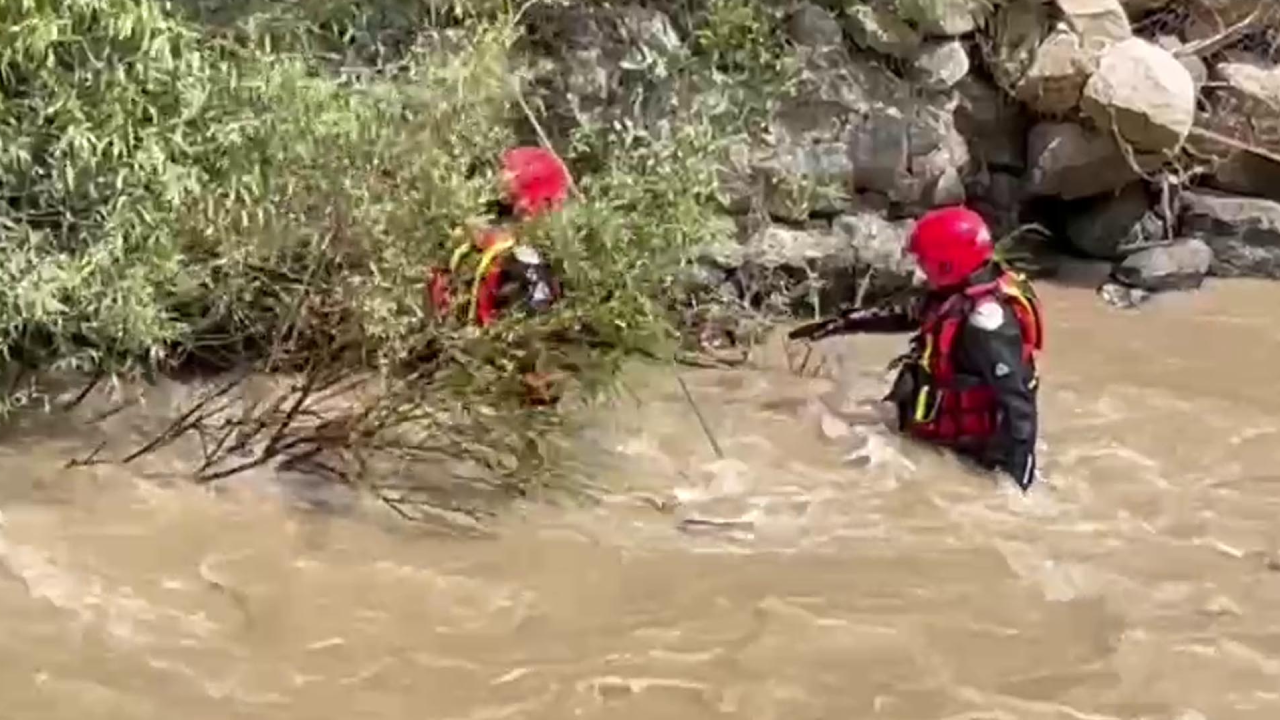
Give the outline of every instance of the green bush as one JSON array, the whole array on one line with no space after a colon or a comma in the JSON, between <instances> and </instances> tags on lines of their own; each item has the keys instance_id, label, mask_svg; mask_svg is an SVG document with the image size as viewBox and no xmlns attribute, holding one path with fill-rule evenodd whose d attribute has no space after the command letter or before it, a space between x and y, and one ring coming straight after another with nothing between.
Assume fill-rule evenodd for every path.
<instances>
[{"instance_id":1,"label":"green bush","mask_svg":"<svg viewBox=\"0 0 1280 720\"><path fill-rule=\"evenodd\" d=\"M679 300L675 279L698 243L732 231L715 212L716 159L728 140L745 129L740 102L699 102L668 137L657 139L615 128L578 133L568 159L608 153L608 161L578 179L583 195L567 212L527 229L561 267L570 300L546 317L513 320L483 334L429 319L422 304L425 268L442 261L494 193L497 156L514 142L518 66L510 54L519 27L509 3L448 3L429 0L293 3L190 0L176 9L158 0L11 0L0 4L0 174L7 202L0 204L0 355L10 375L63 371L114 373L165 370L189 363L219 367L267 359L282 370L314 348L341 349L328 360L394 372L445 353L457 361L439 364L441 386L495 392L518 370L560 364L576 372L611 368L627 352L656 350L676 335L671 310ZM777 19L739 0L716 0L700 27L694 62L680 70L725 93L739 92L751 73L779 73L778 59L755 45L773 41Z\"/></svg>"}]
</instances>

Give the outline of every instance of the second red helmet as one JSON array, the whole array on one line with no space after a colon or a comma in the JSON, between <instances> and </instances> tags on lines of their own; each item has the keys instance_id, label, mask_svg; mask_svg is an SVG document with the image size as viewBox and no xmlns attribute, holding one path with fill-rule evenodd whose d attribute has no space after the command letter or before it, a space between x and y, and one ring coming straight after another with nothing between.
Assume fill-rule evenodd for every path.
<instances>
[{"instance_id":1,"label":"second red helmet","mask_svg":"<svg viewBox=\"0 0 1280 720\"><path fill-rule=\"evenodd\" d=\"M929 285L935 288L946 288L961 284L969 276L992 259L994 252L990 228L979 214L961 205L930 210L917 221L910 237L908 249L914 256Z\"/></svg>"},{"instance_id":2,"label":"second red helmet","mask_svg":"<svg viewBox=\"0 0 1280 720\"><path fill-rule=\"evenodd\" d=\"M518 147L507 151L502 158L502 173L508 198L518 215L522 217L532 217L546 211L558 209L567 198L572 180L568 171L561 159L552 151L539 147Z\"/></svg>"}]
</instances>

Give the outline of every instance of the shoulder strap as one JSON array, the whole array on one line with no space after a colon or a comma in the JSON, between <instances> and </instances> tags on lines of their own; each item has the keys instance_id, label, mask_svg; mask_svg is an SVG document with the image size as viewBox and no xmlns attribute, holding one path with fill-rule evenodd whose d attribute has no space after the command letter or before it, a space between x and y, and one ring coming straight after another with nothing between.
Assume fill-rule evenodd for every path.
<instances>
[{"instance_id":1,"label":"shoulder strap","mask_svg":"<svg viewBox=\"0 0 1280 720\"><path fill-rule=\"evenodd\" d=\"M1015 306L1015 314L1021 325L1025 345L1029 351L1038 352L1043 348L1043 325L1040 305L1033 288L1022 274L1010 271L1000 277L998 292Z\"/></svg>"},{"instance_id":2,"label":"shoulder strap","mask_svg":"<svg viewBox=\"0 0 1280 720\"><path fill-rule=\"evenodd\" d=\"M486 277L496 258L508 251L515 245L515 240L508 234L503 234L500 239L491 244L482 254L477 265L470 295L468 317L475 317L480 293Z\"/></svg>"}]
</instances>

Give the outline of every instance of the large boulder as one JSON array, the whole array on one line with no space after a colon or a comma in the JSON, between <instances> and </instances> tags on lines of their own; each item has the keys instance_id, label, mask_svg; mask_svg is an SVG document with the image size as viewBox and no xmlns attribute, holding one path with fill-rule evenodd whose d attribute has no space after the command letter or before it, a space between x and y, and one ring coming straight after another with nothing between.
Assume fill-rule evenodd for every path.
<instances>
[{"instance_id":1,"label":"large boulder","mask_svg":"<svg viewBox=\"0 0 1280 720\"><path fill-rule=\"evenodd\" d=\"M1196 90L1194 81L1184 66L1169 52L1140 38L1131 38L1110 47L1104 54L1098 69L1088 80L1080 107L1099 127L1115 133L1138 152L1174 152L1181 147L1192 127L1196 111Z\"/></svg>"},{"instance_id":2,"label":"large boulder","mask_svg":"<svg viewBox=\"0 0 1280 720\"><path fill-rule=\"evenodd\" d=\"M1280 203L1264 199L1233 196L1211 191L1184 193L1180 215L1183 234L1202 240L1212 248L1215 257L1213 273L1225 276L1247 276L1280 278Z\"/></svg>"},{"instance_id":3,"label":"large boulder","mask_svg":"<svg viewBox=\"0 0 1280 720\"><path fill-rule=\"evenodd\" d=\"M1195 289L1200 287L1213 262L1213 251L1206 243L1197 239L1183 239L1170 244L1144 249L1127 257L1117 265L1112 275L1113 279L1126 286L1152 292Z\"/></svg>"},{"instance_id":4,"label":"large boulder","mask_svg":"<svg viewBox=\"0 0 1280 720\"><path fill-rule=\"evenodd\" d=\"M1107 260L1119 260L1138 248L1163 241L1166 237L1165 223L1153 208L1146 189L1142 183L1134 183L1115 195L1096 198L1071 204L1066 210L1065 234L1072 246L1089 257Z\"/></svg>"},{"instance_id":5,"label":"large boulder","mask_svg":"<svg viewBox=\"0 0 1280 720\"><path fill-rule=\"evenodd\" d=\"M1118 190L1138 179L1138 173L1111 136L1094 131L1073 123L1042 122L1031 129L1027 142L1029 168L1027 177L1029 194L1033 196L1054 196L1069 200L1104 194ZM1144 168L1149 159L1135 158L1139 168Z\"/></svg>"},{"instance_id":6,"label":"large boulder","mask_svg":"<svg viewBox=\"0 0 1280 720\"><path fill-rule=\"evenodd\" d=\"M1212 84L1206 90L1207 108L1198 120L1201 126L1235 143L1228 143L1199 139L1195 143L1195 149L1218 160L1210 183L1224 191L1261 196L1280 201L1280 163L1270 157L1280 157L1280 67L1267 67L1242 63L1225 63L1215 67ZM1262 152L1251 152L1240 145L1255 148Z\"/></svg>"}]
</instances>

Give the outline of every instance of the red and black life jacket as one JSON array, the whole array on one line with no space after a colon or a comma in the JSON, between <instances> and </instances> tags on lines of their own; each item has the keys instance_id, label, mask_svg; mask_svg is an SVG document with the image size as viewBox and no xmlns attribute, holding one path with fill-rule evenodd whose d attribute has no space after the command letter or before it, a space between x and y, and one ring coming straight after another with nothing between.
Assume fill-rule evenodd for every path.
<instances>
[{"instance_id":1,"label":"red and black life jacket","mask_svg":"<svg viewBox=\"0 0 1280 720\"><path fill-rule=\"evenodd\" d=\"M486 230L482 243L464 242L455 249L447 268L433 268L428 279L428 302L438 315L444 315L453 309L454 294L464 289L467 300L466 321L475 323L483 327L492 324L511 301L522 302L533 309L542 309L560 297L560 286L534 250L519 245L510 233L501 229ZM477 250L481 250L474 266L469 273L464 272L463 260ZM510 297L517 292L525 297ZM519 285L518 290L512 290L512 285Z\"/></svg>"},{"instance_id":2,"label":"red and black life jacket","mask_svg":"<svg viewBox=\"0 0 1280 720\"><path fill-rule=\"evenodd\" d=\"M917 353L911 363L915 375L914 392L908 407L904 407L903 429L912 436L931 443L959 448L974 449L984 446L998 431L997 397L994 389L975 376L957 372L954 362L955 343L969 315L979 303L991 299L1012 310L1021 328L1023 361L1034 371L1037 356L1043 345L1041 313L1039 303L1031 286L1022 275L1005 269L994 281L974 285L925 310L920 332L916 338Z\"/></svg>"}]
</instances>

